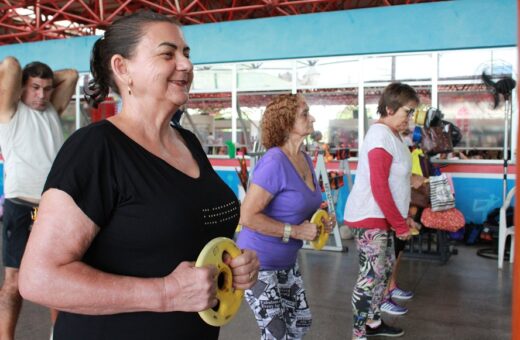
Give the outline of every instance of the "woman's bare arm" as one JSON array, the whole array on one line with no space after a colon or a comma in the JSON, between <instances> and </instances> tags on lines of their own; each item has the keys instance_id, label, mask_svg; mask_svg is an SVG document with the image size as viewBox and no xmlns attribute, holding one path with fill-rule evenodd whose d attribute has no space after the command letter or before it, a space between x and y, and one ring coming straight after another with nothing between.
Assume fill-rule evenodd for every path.
<instances>
[{"instance_id":1,"label":"woman's bare arm","mask_svg":"<svg viewBox=\"0 0 520 340\"><path fill-rule=\"evenodd\" d=\"M265 235L281 237L283 236L284 228L284 223L280 221L277 221L263 214L262 212L272 199L272 195L267 191L254 183L250 185L243 203L241 207L241 213L240 224L242 224ZM316 225L306 221L301 224L294 226L291 231L291 238L306 240L315 240L317 233L317 229Z\"/></svg>"},{"instance_id":2,"label":"woman's bare arm","mask_svg":"<svg viewBox=\"0 0 520 340\"><path fill-rule=\"evenodd\" d=\"M50 189L43 194L38 214L38 218L33 227L21 265L19 278L20 292L25 299L60 310L83 314L108 314L138 311L198 311L206 309L216 304L215 297L216 288L213 282L214 268L195 268L191 262L183 262L170 274L163 278L141 278L115 275L101 271L89 266L81 261L84 254L99 231L98 227L83 213L68 194L57 189Z\"/></svg>"}]
</instances>

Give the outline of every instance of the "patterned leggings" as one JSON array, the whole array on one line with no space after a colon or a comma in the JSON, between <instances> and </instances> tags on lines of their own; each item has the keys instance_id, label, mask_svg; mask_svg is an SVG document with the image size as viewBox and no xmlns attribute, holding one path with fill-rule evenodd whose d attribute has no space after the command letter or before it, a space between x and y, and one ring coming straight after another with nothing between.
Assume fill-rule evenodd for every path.
<instances>
[{"instance_id":1,"label":"patterned leggings","mask_svg":"<svg viewBox=\"0 0 520 340\"><path fill-rule=\"evenodd\" d=\"M352 296L353 318L353 336L360 338L365 336L366 332L365 327L368 319L376 321L381 319L380 306L382 302L384 292L391 274L395 258L392 232L376 229L352 228L355 238L359 256L359 272Z\"/></svg>"},{"instance_id":2,"label":"patterned leggings","mask_svg":"<svg viewBox=\"0 0 520 340\"><path fill-rule=\"evenodd\" d=\"M312 321L312 316L308 305L301 275L297 263L293 268L286 270L260 271L257 283L250 289L245 291L245 296L248 303L254 314L261 331L261 340L278 340L301 339L309 331Z\"/></svg>"}]
</instances>

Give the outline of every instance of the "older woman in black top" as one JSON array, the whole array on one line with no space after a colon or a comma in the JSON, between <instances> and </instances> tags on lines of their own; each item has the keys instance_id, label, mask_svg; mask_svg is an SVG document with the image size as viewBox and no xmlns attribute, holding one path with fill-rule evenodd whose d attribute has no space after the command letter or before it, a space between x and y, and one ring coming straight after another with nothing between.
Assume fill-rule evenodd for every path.
<instances>
[{"instance_id":1,"label":"older woman in black top","mask_svg":"<svg viewBox=\"0 0 520 340\"><path fill-rule=\"evenodd\" d=\"M142 12L117 20L95 44L92 52L91 70L95 80L89 84L89 100L96 102L105 98L110 88L121 95L123 102L122 111L109 119L83 128L70 137L59 153L46 183L38 217L33 229L21 267L20 290L25 298L60 310L54 333L54 339L217 339L219 329L205 324L195 312L216 306L215 268L195 268L193 262L206 243L216 236L232 236L239 218L239 203L232 192L213 170L195 136L182 128L169 126L173 113L188 100L188 92L193 76L193 68L189 58L189 50L178 24L168 18L149 12ZM235 287L242 289L250 288L256 279L258 264L255 253L247 250L230 261Z\"/></svg>"}]
</instances>

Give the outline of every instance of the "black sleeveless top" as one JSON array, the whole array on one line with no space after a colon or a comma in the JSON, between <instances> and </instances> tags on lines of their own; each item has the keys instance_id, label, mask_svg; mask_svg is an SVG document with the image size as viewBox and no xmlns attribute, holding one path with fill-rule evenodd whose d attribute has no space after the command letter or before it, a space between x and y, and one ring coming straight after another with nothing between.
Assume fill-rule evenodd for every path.
<instances>
[{"instance_id":1,"label":"black sleeveless top","mask_svg":"<svg viewBox=\"0 0 520 340\"><path fill-rule=\"evenodd\" d=\"M200 169L200 176L196 179L189 177L146 150L108 121L101 121L78 130L67 140L58 154L43 189L56 188L69 194L84 213L99 226L100 230L82 259L87 264L102 271L115 274L147 278L167 276L183 261L194 261L206 243L217 236L232 237L239 218L239 204L234 194L213 169L196 137L189 131L176 126ZM139 312L97 316L60 312L54 331L54 339L218 339L219 328L206 325L196 313L175 312L165 313Z\"/></svg>"}]
</instances>

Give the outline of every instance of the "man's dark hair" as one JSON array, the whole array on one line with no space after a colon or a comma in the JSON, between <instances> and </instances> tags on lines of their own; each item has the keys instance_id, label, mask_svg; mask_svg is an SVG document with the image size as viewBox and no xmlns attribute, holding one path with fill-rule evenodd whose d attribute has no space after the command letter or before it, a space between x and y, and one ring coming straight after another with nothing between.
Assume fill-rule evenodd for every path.
<instances>
[{"instance_id":1,"label":"man's dark hair","mask_svg":"<svg viewBox=\"0 0 520 340\"><path fill-rule=\"evenodd\" d=\"M47 65L40 62L36 61L30 63L25 66L22 72L22 86L24 86L27 82L30 77L40 78L45 79L54 79L54 74L51 68Z\"/></svg>"}]
</instances>

